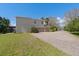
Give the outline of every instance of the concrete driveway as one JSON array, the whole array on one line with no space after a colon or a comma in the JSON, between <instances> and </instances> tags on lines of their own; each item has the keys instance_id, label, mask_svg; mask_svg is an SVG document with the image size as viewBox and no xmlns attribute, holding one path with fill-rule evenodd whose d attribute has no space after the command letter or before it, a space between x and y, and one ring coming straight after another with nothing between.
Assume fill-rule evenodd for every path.
<instances>
[{"instance_id":1,"label":"concrete driveway","mask_svg":"<svg viewBox=\"0 0 79 59\"><path fill-rule=\"evenodd\" d=\"M77 56L79 56L79 37L76 36L64 31L59 31L55 32L44 32L36 33L32 33L32 35L36 37L41 39L42 40L54 46L60 50L61 50L66 53L70 55Z\"/></svg>"}]
</instances>

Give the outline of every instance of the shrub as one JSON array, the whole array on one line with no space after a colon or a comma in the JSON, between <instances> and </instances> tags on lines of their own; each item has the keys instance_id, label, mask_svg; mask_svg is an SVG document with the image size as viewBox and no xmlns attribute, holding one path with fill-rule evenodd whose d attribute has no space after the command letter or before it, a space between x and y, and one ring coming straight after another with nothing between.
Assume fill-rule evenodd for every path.
<instances>
[{"instance_id":1,"label":"shrub","mask_svg":"<svg viewBox=\"0 0 79 59\"><path fill-rule=\"evenodd\" d=\"M37 28L36 27L32 27L31 30L32 33L38 33L39 32Z\"/></svg>"},{"instance_id":2,"label":"shrub","mask_svg":"<svg viewBox=\"0 0 79 59\"><path fill-rule=\"evenodd\" d=\"M71 33L79 36L79 32L71 32Z\"/></svg>"},{"instance_id":3,"label":"shrub","mask_svg":"<svg viewBox=\"0 0 79 59\"><path fill-rule=\"evenodd\" d=\"M57 31L57 27L55 26L51 26L50 29L52 32Z\"/></svg>"},{"instance_id":4,"label":"shrub","mask_svg":"<svg viewBox=\"0 0 79 59\"><path fill-rule=\"evenodd\" d=\"M64 27L64 30L71 32L75 32L75 31L79 32L79 18L76 18L72 20Z\"/></svg>"}]
</instances>

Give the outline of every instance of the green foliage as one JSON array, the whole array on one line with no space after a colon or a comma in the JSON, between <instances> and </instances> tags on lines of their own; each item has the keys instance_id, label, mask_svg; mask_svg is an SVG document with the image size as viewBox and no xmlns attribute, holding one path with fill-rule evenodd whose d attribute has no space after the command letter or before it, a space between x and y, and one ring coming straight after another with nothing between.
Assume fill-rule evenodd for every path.
<instances>
[{"instance_id":1,"label":"green foliage","mask_svg":"<svg viewBox=\"0 0 79 59\"><path fill-rule=\"evenodd\" d=\"M8 29L10 22L8 19L0 17L0 33L7 33L8 31Z\"/></svg>"},{"instance_id":2,"label":"green foliage","mask_svg":"<svg viewBox=\"0 0 79 59\"><path fill-rule=\"evenodd\" d=\"M79 31L79 17L77 18L76 18L70 21L67 25L67 26L64 27L65 30L72 32Z\"/></svg>"},{"instance_id":3,"label":"green foliage","mask_svg":"<svg viewBox=\"0 0 79 59\"><path fill-rule=\"evenodd\" d=\"M79 32L71 32L71 33L79 36Z\"/></svg>"},{"instance_id":4,"label":"green foliage","mask_svg":"<svg viewBox=\"0 0 79 59\"><path fill-rule=\"evenodd\" d=\"M38 33L39 32L37 28L36 27L32 27L31 30L32 33Z\"/></svg>"},{"instance_id":5,"label":"green foliage","mask_svg":"<svg viewBox=\"0 0 79 59\"><path fill-rule=\"evenodd\" d=\"M52 32L57 31L57 27L55 26L51 26L50 29Z\"/></svg>"}]
</instances>

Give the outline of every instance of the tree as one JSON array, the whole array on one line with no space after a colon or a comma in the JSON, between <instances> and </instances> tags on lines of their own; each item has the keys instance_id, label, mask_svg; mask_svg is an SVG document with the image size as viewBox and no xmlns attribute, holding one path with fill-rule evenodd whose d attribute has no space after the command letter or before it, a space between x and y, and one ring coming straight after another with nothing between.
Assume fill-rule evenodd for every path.
<instances>
[{"instance_id":1,"label":"tree","mask_svg":"<svg viewBox=\"0 0 79 59\"><path fill-rule=\"evenodd\" d=\"M9 19L4 18L0 17L0 33L7 33L8 31L9 26L10 22Z\"/></svg>"},{"instance_id":2,"label":"tree","mask_svg":"<svg viewBox=\"0 0 79 59\"><path fill-rule=\"evenodd\" d=\"M79 9L77 8L75 8L65 13L64 17L69 19L66 20L75 18L78 16L79 16Z\"/></svg>"},{"instance_id":3,"label":"tree","mask_svg":"<svg viewBox=\"0 0 79 59\"><path fill-rule=\"evenodd\" d=\"M64 20L65 18L65 25L64 29L71 32L75 31L79 31L79 8L74 8L76 9L73 9L65 13Z\"/></svg>"},{"instance_id":4,"label":"tree","mask_svg":"<svg viewBox=\"0 0 79 59\"><path fill-rule=\"evenodd\" d=\"M9 19L3 18L3 22L7 28L10 24L10 23Z\"/></svg>"},{"instance_id":5,"label":"tree","mask_svg":"<svg viewBox=\"0 0 79 59\"><path fill-rule=\"evenodd\" d=\"M44 20L44 17L41 17L42 20Z\"/></svg>"},{"instance_id":6,"label":"tree","mask_svg":"<svg viewBox=\"0 0 79 59\"><path fill-rule=\"evenodd\" d=\"M71 32L79 31L79 17L75 18L68 23L65 27L64 29Z\"/></svg>"},{"instance_id":7,"label":"tree","mask_svg":"<svg viewBox=\"0 0 79 59\"><path fill-rule=\"evenodd\" d=\"M68 24L70 21L79 16L79 8L75 8L73 9L72 9L66 12L64 15L65 24Z\"/></svg>"}]
</instances>

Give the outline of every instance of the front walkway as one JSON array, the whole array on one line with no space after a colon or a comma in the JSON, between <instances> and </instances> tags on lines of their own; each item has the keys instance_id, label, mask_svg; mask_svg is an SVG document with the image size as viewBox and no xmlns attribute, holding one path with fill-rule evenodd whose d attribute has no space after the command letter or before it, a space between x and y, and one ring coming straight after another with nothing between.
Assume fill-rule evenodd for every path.
<instances>
[{"instance_id":1,"label":"front walkway","mask_svg":"<svg viewBox=\"0 0 79 59\"><path fill-rule=\"evenodd\" d=\"M49 43L50 44L51 44L60 50L61 50L70 55L75 55L73 56L77 55L76 56L78 55L79 57L79 38L67 32L63 31L58 31L56 32L44 32L36 33L32 33L32 35L38 38L39 38L44 41Z\"/></svg>"}]
</instances>

